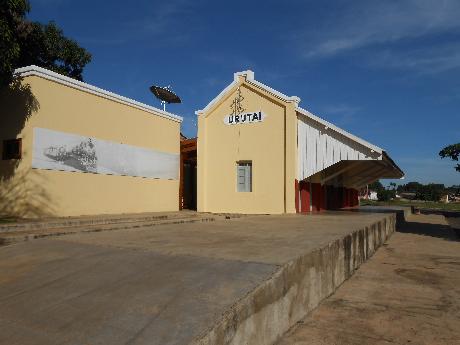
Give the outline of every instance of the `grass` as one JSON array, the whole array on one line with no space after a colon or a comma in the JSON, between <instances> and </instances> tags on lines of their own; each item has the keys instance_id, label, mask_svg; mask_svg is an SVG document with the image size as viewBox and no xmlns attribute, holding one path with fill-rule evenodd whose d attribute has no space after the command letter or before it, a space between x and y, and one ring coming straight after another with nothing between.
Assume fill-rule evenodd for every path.
<instances>
[{"instance_id":1,"label":"grass","mask_svg":"<svg viewBox=\"0 0 460 345\"><path fill-rule=\"evenodd\" d=\"M450 211L460 211L460 203L446 203L436 202L426 201L428 202L420 201L407 201L393 200L385 202L377 201L365 200L361 200L360 205L391 206L409 206L407 207L413 206L420 209L434 209Z\"/></svg>"}]
</instances>

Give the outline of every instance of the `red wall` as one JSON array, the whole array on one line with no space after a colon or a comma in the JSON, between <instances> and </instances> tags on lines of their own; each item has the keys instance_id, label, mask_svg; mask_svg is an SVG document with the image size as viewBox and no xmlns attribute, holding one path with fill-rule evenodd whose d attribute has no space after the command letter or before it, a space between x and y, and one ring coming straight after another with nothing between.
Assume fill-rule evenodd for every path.
<instances>
[{"instance_id":1,"label":"red wall","mask_svg":"<svg viewBox=\"0 0 460 345\"><path fill-rule=\"evenodd\" d=\"M310 188L310 183L306 181L299 181L301 182L295 181L296 191L296 212L302 212L303 213L310 212L310 195L311 193L312 209L314 213L323 210L328 210L339 209L349 207L354 207L359 205L358 191L354 189L342 187L337 187L329 185L322 185L319 183L311 183L311 191Z\"/></svg>"}]
</instances>

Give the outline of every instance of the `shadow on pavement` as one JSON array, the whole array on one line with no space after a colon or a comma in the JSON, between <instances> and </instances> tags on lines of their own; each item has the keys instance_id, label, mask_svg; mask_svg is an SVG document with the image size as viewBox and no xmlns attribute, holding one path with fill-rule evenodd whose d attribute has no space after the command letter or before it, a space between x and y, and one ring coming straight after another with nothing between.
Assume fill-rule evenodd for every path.
<instances>
[{"instance_id":1,"label":"shadow on pavement","mask_svg":"<svg viewBox=\"0 0 460 345\"><path fill-rule=\"evenodd\" d=\"M354 211L359 212L390 213L396 213L397 223L396 232L415 234L440 238L450 241L460 241L460 229L457 229L448 225L439 224L421 223L411 220L406 220L406 215L404 214L409 212L409 208L405 207L387 207L363 206L355 209ZM436 212L430 211L432 212L423 212L424 215L432 214L442 216L444 216L449 225L454 219L460 218L460 212L456 212L442 211Z\"/></svg>"},{"instance_id":2,"label":"shadow on pavement","mask_svg":"<svg viewBox=\"0 0 460 345\"><path fill-rule=\"evenodd\" d=\"M404 233L408 233L429 236L437 238L442 238L449 241L460 241L460 237L456 233L454 229L447 225L437 224L421 223L413 221L406 221L398 227L397 232Z\"/></svg>"}]
</instances>

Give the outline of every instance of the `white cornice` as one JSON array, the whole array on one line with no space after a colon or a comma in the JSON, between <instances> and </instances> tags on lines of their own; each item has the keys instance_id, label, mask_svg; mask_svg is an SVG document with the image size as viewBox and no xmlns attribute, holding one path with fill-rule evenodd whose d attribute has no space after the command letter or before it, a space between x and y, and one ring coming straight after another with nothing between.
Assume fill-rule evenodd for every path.
<instances>
[{"instance_id":1,"label":"white cornice","mask_svg":"<svg viewBox=\"0 0 460 345\"><path fill-rule=\"evenodd\" d=\"M111 92L86 83L67 77L55 72L36 66L33 65L25 67L19 68L14 71L14 74L24 77L31 76L36 76L59 83L60 84L86 92L123 104L139 109L158 116L170 119L177 122L182 122L183 118L179 116L131 99Z\"/></svg>"},{"instance_id":2,"label":"white cornice","mask_svg":"<svg viewBox=\"0 0 460 345\"><path fill-rule=\"evenodd\" d=\"M243 71L234 73L234 81L230 84L211 101L204 109L195 111L195 115L200 115L205 113L209 110L223 98L230 91L239 83L239 78L243 77L249 85L262 89L272 95L286 102L293 102L297 104L300 102L300 98L296 96L288 96L278 91L273 89L266 85L254 79L254 72L250 70Z\"/></svg>"},{"instance_id":3,"label":"white cornice","mask_svg":"<svg viewBox=\"0 0 460 345\"><path fill-rule=\"evenodd\" d=\"M286 102L291 102L300 103L300 98L296 96L288 96L262 83L256 80L255 81L255 76L254 72L250 70L243 71L234 73L234 82L237 82L239 77L244 77L247 83L262 89L276 97Z\"/></svg>"},{"instance_id":4,"label":"white cornice","mask_svg":"<svg viewBox=\"0 0 460 345\"><path fill-rule=\"evenodd\" d=\"M238 80L235 80L230 84L223 90L212 100L208 104L204 109L195 111L196 116L197 115L201 115L205 113L209 110L223 98L227 93L231 91L231 89L238 84Z\"/></svg>"}]
</instances>

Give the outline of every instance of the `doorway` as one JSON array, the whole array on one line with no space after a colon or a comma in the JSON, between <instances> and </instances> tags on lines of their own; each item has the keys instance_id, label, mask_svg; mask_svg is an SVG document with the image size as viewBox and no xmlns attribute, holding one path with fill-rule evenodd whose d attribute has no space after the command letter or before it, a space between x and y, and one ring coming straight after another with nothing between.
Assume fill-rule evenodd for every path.
<instances>
[{"instance_id":1,"label":"doorway","mask_svg":"<svg viewBox=\"0 0 460 345\"><path fill-rule=\"evenodd\" d=\"M191 139L185 139L181 140L180 167L180 175L179 198L179 208L180 210L184 209L197 210L197 141L196 137Z\"/></svg>"}]
</instances>

